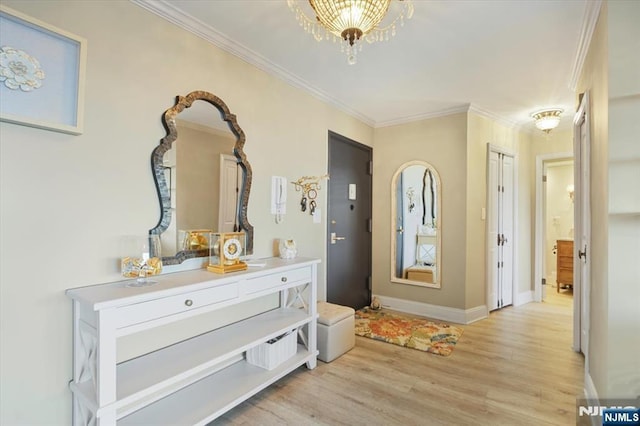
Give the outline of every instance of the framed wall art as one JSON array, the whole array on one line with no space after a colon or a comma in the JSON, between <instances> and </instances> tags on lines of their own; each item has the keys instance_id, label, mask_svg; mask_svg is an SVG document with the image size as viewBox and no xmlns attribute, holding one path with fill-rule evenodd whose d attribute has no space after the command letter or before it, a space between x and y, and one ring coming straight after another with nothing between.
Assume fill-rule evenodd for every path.
<instances>
[{"instance_id":1,"label":"framed wall art","mask_svg":"<svg viewBox=\"0 0 640 426\"><path fill-rule=\"evenodd\" d=\"M77 135L83 133L84 80L86 61L86 40L66 31L59 29L0 4L0 120L27 126Z\"/></svg>"}]
</instances>

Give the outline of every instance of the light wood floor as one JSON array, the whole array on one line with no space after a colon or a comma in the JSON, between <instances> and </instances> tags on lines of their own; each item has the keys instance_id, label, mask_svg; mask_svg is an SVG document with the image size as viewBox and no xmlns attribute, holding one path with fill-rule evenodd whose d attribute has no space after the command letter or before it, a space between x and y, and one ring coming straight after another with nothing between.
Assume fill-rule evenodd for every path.
<instances>
[{"instance_id":1,"label":"light wood floor","mask_svg":"<svg viewBox=\"0 0 640 426\"><path fill-rule=\"evenodd\" d=\"M224 415L214 424L249 425L513 425L575 425L575 401L583 387L583 356L572 351L572 296L569 290L556 295L555 288L549 288L545 303L531 303L517 308L509 307L492 313L488 319L464 326L465 331L451 356L443 357L360 337L356 337L356 348L329 364L318 362L318 367L311 371L302 367Z\"/></svg>"}]
</instances>

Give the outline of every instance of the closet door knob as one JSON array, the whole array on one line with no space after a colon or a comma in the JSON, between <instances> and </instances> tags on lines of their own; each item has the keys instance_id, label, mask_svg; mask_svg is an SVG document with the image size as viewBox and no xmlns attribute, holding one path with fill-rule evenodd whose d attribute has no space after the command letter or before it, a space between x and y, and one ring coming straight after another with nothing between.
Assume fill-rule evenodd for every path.
<instances>
[{"instance_id":1,"label":"closet door knob","mask_svg":"<svg viewBox=\"0 0 640 426\"><path fill-rule=\"evenodd\" d=\"M287 282L287 277L281 277L281 281L283 282Z\"/></svg>"},{"instance_id":2,"label":"closet door knob","mask_svg":"<svg viewBox=\"0 0 640 426\"><path fill-rule=\"evenodd\" d=\"M578 256L581 260L583 257L586 263L587 253L587 247L585 244L584 251L580 250L578 250Z\"/></svg>"},{"instance_id":3,"label":"closet door knob","mask_svg":"<svg viewBox=\"0 0 640 426\"><path fill-rule=\"evenodd\" d=\"M184 302L186 306L192 306L193 302L191 299L186 299L188 300L184 300L186 301Z\"/></svg>"}]
</instances>

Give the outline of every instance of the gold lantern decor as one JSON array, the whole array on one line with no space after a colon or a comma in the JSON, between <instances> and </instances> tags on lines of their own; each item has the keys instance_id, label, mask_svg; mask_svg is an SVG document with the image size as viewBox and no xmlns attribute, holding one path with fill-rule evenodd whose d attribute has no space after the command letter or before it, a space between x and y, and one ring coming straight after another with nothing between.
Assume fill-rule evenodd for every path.
<instances>
[{"instance_id":1,"label":"gold lantern decor","mask_svg":"<svg viewBox=\"0 0 640 426\"><path fill-rule=\"evenodd\" d=\"M210 249L209 264L207 268L208 272L223 273L241 271L247 269L247 264L240 259L246 255L246 243L245 245L246 236L244 232L230 232L226 233L211 233L209 241L210 243Z\"/></svg>"}]
</instances>

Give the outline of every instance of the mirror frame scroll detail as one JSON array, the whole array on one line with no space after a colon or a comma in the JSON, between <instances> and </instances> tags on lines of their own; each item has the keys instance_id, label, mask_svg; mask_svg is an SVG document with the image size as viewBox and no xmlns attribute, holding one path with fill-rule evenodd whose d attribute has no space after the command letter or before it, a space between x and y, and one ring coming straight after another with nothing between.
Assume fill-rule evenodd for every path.
<instances>
[{"instance_id":1,"label":"mirror frame scroll detail","mask_svg":"<svg viewBox=\"0 0 640 426\"><path fill-rule=\"evenodd\" d=\"M167 134L153 151L151 157L151 165L161 210L161 214L158 224L153 228L149 230L149 234L160 235L169 228L172 220L172 213L170 192L165 175L163 162L165 153L170 149L178 137L176 118L185 108L189 108L196 100L203 100L214 106L219 112L221 117L227 124L236 138L233 152L244 174L239 200L238 217L240 230L246 232L246 254L253 254L253 227L249 222L247 216L248 202L252 181L252 169L243 150L246 141L244 132L238 124L235 114L231 113L227 105L218 97L206 91L194 91L184 96L177 95L175 105L164 112L162 122ZM208 249L195 251L178 251L175 256L163 256L163 265L177 265L190 258L209 256Z\"/></svg>"},{"instance_id":2,"label":"mirror frame scroll detail","mask_svg":"<svg viewBox=\"0 0 640 426\"><path fill-rule=\"evenodd\" d=\"M441 257L442 247L442 189L440 176L437 170L430 163L419 160L413 160L403 164L397 169L392 178L391 183L391 245L390 268L390 279L391 283L408 284L422 287L435 288L441 288L442 278L442 261ZM411 166L423 166L431 171L437 186L435 194L437 203L435 227L436 231L436 271L434 283L428 283L420 281L411 280L396 276L395 271L396 267L397 243L396 237L397 227L397 186L399 177L405 169Z\"/></svg>"}]
</instances>

